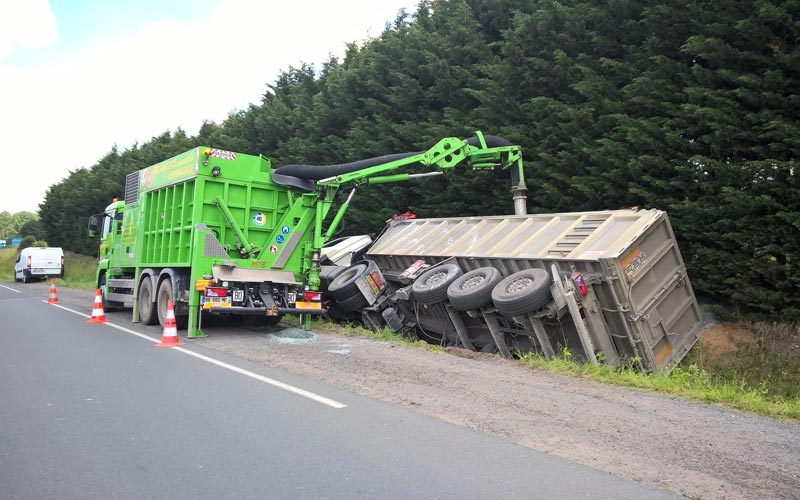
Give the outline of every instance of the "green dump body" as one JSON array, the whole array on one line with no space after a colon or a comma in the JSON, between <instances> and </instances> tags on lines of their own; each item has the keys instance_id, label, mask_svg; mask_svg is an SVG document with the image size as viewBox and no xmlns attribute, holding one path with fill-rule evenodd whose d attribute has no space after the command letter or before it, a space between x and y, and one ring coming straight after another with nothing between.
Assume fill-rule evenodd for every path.
<instances>
[{"instance_id":1,"label":"green dump body","mask_svg":"<svg viewBox=\"0 0 800 500\"><path fill-rule=\"evenodd\" d=\"M190 337L200 336L198 308L220 299L206 297L205 288L226 289L230 299L212 305L229 307L237 313L261 312L268 316L280 316L281 312L295 308L295 299L309 284L309 272L312 265L315 218L328 212L317 207L318 195L301 193L295 196L288 188L275 184L271 178L271 164L268 158L237 153L206 147L198 147L127 176L124 201L113 202L105 211L106 221L101 242L98 282L110 307L129 305L133 307L134 321L154 322L153 311L162 322L166 311L161 295L171 293L177 319L188 322ZM274 295L274 307L262 299ZM275 288L265 289L264 282Z\"/></svg>"},{"instance_id":2,"label":"green dump body","mask_svg":"<svg viewBox=\"0 0 800 500\"><path fill-rule=\"evenodd\" d=\"M216 259L236 258L238 267L261 269L273 266L292 232L292 224L281 230L286 223L284 217L291 204L288 190L275 186L270 177L271 167L269 159L261 157L199 147L136 173L139 179L128 177L128 187L138 182L138 199L127 203L126 220L131 220L135 233L137 253L136 262L137 267L162 266L189 266L205 263L206 267ZM235 250L242 243L218 206L220 200L228 207L229 212L249 243L264 251L258 258L242 258ZM228 255L204 255L204 246L193 244L198 224L204 224L226 250ZM304 270L301 265L302 256L296 252L281 263L280 269L289 269L301 281ZM311 235L306 233L302 239L307 242Z\"/></svg>"}]
</instances>

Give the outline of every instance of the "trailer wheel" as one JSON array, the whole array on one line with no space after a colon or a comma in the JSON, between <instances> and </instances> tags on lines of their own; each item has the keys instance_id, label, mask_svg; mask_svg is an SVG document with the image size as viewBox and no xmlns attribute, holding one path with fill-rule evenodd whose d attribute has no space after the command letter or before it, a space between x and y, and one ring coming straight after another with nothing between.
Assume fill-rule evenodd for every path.
<instances>
[{"instance_id":1,"label":"trailer wheel","mask_svg":"<svg viewBox=\"0 0 800 500\"><path fill-rule=\"evenodd\" d=\"M358 264L348 268L333 279L328 287L328 292L337 302L347 300L357 295L362 295L357 286L357 280L367 269L367 264Z\"/></svg>"},{"instance_id":2,"label":"trailer wheel","mask_svg":"<svg viewBox=\"0 0 800 500\"><path fill-rule=\"evenodd\" d=\"M146 325L154 325L158 320L154 298L155 296L150 276L143 278L139 285L138 296L138 309L141 322Z\"/></svg>"},{"instance_id":3,"label":"trailer wheel","mask_svg":"<svg viewBox=\"0 0 800 500\"><path fill-rule=\"evenodd\" d=\"M532 312L546 305L550 300L550 286L553 278L544 269L534 268L517 272L500 281L491 293L492 300L498 312L506 316L514 316Z\"/></svg>"},{"instance_id":4,"label":"trailer wheel","mask_svg":"<svg viewBox=\"0 0 800 500\"><path fill-rule=\"evenodd\" d=\"M492 291L495 287L502 279L500 272L495 267L482 267L464 274L454 280L447 289L447 296L453 308L460 311L465 311L474 309L478 309L490 304Z\"/></svg>"},{"instance_id":5,"label":"trailer wheel","mask_svg":"<svg viewBox=\"0 0 800 500\"><path fill-rule=\"evenodd\" d=\"M447 289L453 281L462 275L462 270L455 264L445 264L430 269L426 271L415 280L412 286L413 293L419 303L425 305L430 305L442 302L447 298Z\"/></svg>"},{"instance_id":6,"label":"trailer wheel","mask_svg":"<svg viewBox=\"0 0 800 500\"><path fill-rule=\"evenodd\" d=\"M163 328L167 313L168 301L172 299L174 307L174 296L172 283L170 279L163 279L158 288L158 293L156 299L158 318L159 323ZM182 315L176 315L175 317L177 329L183 329L186 327L188 320L188 316Z\"/></svg>"}]
</instances>

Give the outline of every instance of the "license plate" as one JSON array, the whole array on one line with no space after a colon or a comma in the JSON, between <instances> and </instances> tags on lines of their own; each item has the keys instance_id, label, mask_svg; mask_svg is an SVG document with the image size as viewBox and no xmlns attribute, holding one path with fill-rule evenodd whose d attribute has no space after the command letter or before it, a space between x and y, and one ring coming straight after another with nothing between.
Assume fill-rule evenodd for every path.
<instances>
[{"instance_id":1,"label":"license plate","mask_svg":"<svg viewBox=\"0 0 800 500\"><path fill-rule=\"evenodd\" d=\"M201 305L205 310L213 306L217 306L226 307L231 306L231 297L211 297L201 296Z\"/></svg>"},{"instance_id":2,"label":"license plate","mask_svg":"<svg viewBox=\"0 0 800 500\"><path fill-rule=\"evenodd\" d=\"M32 274L43 274L45 273L44 269L40 268L35 268L31 269L31 271Z\"/></svg>"}]
</instances>

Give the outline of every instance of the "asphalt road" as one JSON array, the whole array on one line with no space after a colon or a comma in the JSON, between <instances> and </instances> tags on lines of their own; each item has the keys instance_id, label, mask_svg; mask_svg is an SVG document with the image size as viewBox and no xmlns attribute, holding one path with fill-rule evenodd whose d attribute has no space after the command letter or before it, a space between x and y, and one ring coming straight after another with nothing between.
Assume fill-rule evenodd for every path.
<instances>
[{"instance_id":1,"label":"asphalt road","mask_svg":"<svg viewBox=\"0 0 800 500\"><path fill-rule=\"evenodd\" d=\"M129 313L109 315L112 324L87 324L91 303L81 310L46 304L46 288L4 282L0 288L0 495L4 500L21 499L312 499L408 498L475 499L662 499L679 497L448 423L194 345L166 349L153 347L155 329L129 323Z\"/></svg>"}]
</instances>

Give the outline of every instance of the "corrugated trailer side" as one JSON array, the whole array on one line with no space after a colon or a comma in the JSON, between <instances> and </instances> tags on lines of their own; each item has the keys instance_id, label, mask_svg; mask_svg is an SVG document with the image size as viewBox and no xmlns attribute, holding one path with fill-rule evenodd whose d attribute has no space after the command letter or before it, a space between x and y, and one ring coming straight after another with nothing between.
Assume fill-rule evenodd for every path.
<instances>
[{"instance_id":1,"label":"corrugated trailer side","mask_svg":"<svg viewBox=\"0 0 800 500\"><path fill-rule=\"evenodd\" d=\"M417 323L442 335L453 335L455 324L461 322L471 338L496 338L499 331L512 349L534 349L548 354L566 346L580 358L591 360L601 353L607 362L616 363L622 357L636 361L646 371L670 371L695 343L703 321L666 213L658 210L618 210L612 211L514 216L403 220L392 223L369 250L366 256L375 262L398 290L407 283L397 277L418 259L430 265L454 261L464 273L483 267L494 267L505 277L526 269L539 268L555 275L556 282L562 283L562 292L556 287L550 304L541 310L521 317L509 318L490 312L462 314L455 319L445 304L422 307L410 303L409 311ZM585 284L586 296L571 292L571 278L577 275ZM540 325L546 334L538 335L533 330ZM567 289L568 302L562 299L564 285ZM577 309L567 307L574 296Z\"/></svg>"}]
</instances>

